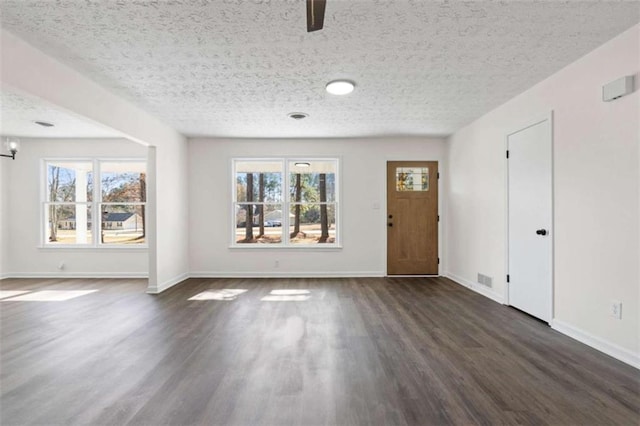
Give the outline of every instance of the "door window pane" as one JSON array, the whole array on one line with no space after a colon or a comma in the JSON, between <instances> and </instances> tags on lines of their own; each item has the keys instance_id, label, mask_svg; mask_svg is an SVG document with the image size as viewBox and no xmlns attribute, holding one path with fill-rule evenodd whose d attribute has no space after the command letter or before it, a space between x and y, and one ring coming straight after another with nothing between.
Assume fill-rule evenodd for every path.
<instances>
[{"instance_id":1,"label":"door window pane","mask_svg":"<svg viewBox=\"0 0 640 426\"><path fill-rule=\"evenodd\" d=\"M429 187L429 172L428 168L420 168L398 167L396 170L396 191L428 191Z\"/></svg>"}]
</instances>

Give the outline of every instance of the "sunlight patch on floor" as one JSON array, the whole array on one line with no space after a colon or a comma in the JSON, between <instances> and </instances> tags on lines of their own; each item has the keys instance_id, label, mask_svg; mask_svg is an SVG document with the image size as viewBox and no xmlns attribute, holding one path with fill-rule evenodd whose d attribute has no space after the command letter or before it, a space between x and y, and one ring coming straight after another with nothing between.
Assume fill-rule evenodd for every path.
<instances>
[{"instance_id":1,"label":"sunlight patch on floor","mask_svg":"<svg viewBox=\"0 0 640 426\"><path fill-rule=\"evenodd\" d=\"M213 300L228 301L235 300L239 295L248 291L249 290L243 289L224 289L220 290L210 290L202 292L188 299L189 300Z\"/></svg>"},{"instance_id":2,"label":"sunlight patch on floor","mask_svg":"<svg viewBox=\"0 0 640 426\"><path fill-rule=\"evenodd\" d=\"M99 290L45 290L43 291L38 291L20 295L13 297L2 299L3 302L10 301L64 301L83 296L97 291Z\"/></svg>"},{"instance_id":3,"label":"sunlight patch on floor","mask_svg":"<svg viewBox=\"0 0 640 426\"><path fill-rule=\"evenodd\" d=\"M20 295L26 293L30 292L28 291L6 290L0 290L0 299L3 299Z\"/></svg>"},{"instance_id":4,"label":"sunlight patch on floor","mask_svg":"<svg viewBox=\"0 0 640 426\"><path fill-rule=\"evenodd\" d=\"M296 289L284 289L280 290L273 290L269 293L272 295L306 295L310 294L310 290Z\"/></svg>"},{"instance_id":5,"label":"sunlight patch on floor","mask_svg":"<svg viewBox=\"0 0 640 426\"><path fill-rule=\"evenodd\" d=\"M281 290L272 290L269 295L262 298L261 301L306 301L310 299L310 291L301 289L283 289Z\"/></svg>"}]
</instances>

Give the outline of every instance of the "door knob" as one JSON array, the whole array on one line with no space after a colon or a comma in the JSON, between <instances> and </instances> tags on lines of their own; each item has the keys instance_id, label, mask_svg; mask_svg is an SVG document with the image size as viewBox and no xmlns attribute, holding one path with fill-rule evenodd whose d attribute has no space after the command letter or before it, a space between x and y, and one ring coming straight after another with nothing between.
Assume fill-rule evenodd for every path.
<instances>
[{"instance_id":1,"label":"door knob","mask_svg":"<svg viewBox=\"0 0 640 426\"><path fill-rule=\"evenodd\" d=\"M536 231L536 234L539 235L547 235L547 230L543 229L540 229Z\"/></svg>"}]
</instances>

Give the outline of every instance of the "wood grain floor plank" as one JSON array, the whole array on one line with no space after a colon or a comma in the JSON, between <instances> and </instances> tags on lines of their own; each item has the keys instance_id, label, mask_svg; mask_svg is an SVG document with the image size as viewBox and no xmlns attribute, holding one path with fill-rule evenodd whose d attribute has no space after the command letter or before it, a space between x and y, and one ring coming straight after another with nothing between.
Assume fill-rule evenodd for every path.
<instances>
[{"instance_id":1,"label":"wood grain floor plank","mask_svg":"<svg viewBox=\"0 0 640 426\"><path fill-rule=\"evenodd\" d=\"M640 422L640 371L551 330L548 326L516 310L497 304L443 278L393 278L273 279L192 279L157 296L146 295L144 280L12 279L0 281L1 290L99 290L93 293L61 302L0 301L0 424L7 425L47 424L52 425L353 425L537 424L635 425ZM200 293L226 289L247 290L231 300L187 300ZM295 301L275 300L273 290L306 290L308 299Z\"/></svg>"}]
</instances>

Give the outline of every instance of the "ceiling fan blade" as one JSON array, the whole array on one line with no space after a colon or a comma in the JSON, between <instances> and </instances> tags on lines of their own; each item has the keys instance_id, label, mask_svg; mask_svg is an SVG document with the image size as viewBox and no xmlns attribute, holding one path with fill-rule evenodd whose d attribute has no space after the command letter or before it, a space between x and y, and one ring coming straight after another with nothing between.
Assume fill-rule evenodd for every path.
<instances>
[{"instance_id":1,"label":"ceiling fan blade","mask_svg":"<svg viewBox=\"0 0 640 426\"><path fill-rule=\"evenodd\" d=\"M307 31L311 32L319 30L323 28L324 16L325 14L326 0L307 0Z\"/></svg>"}]
</instances>

